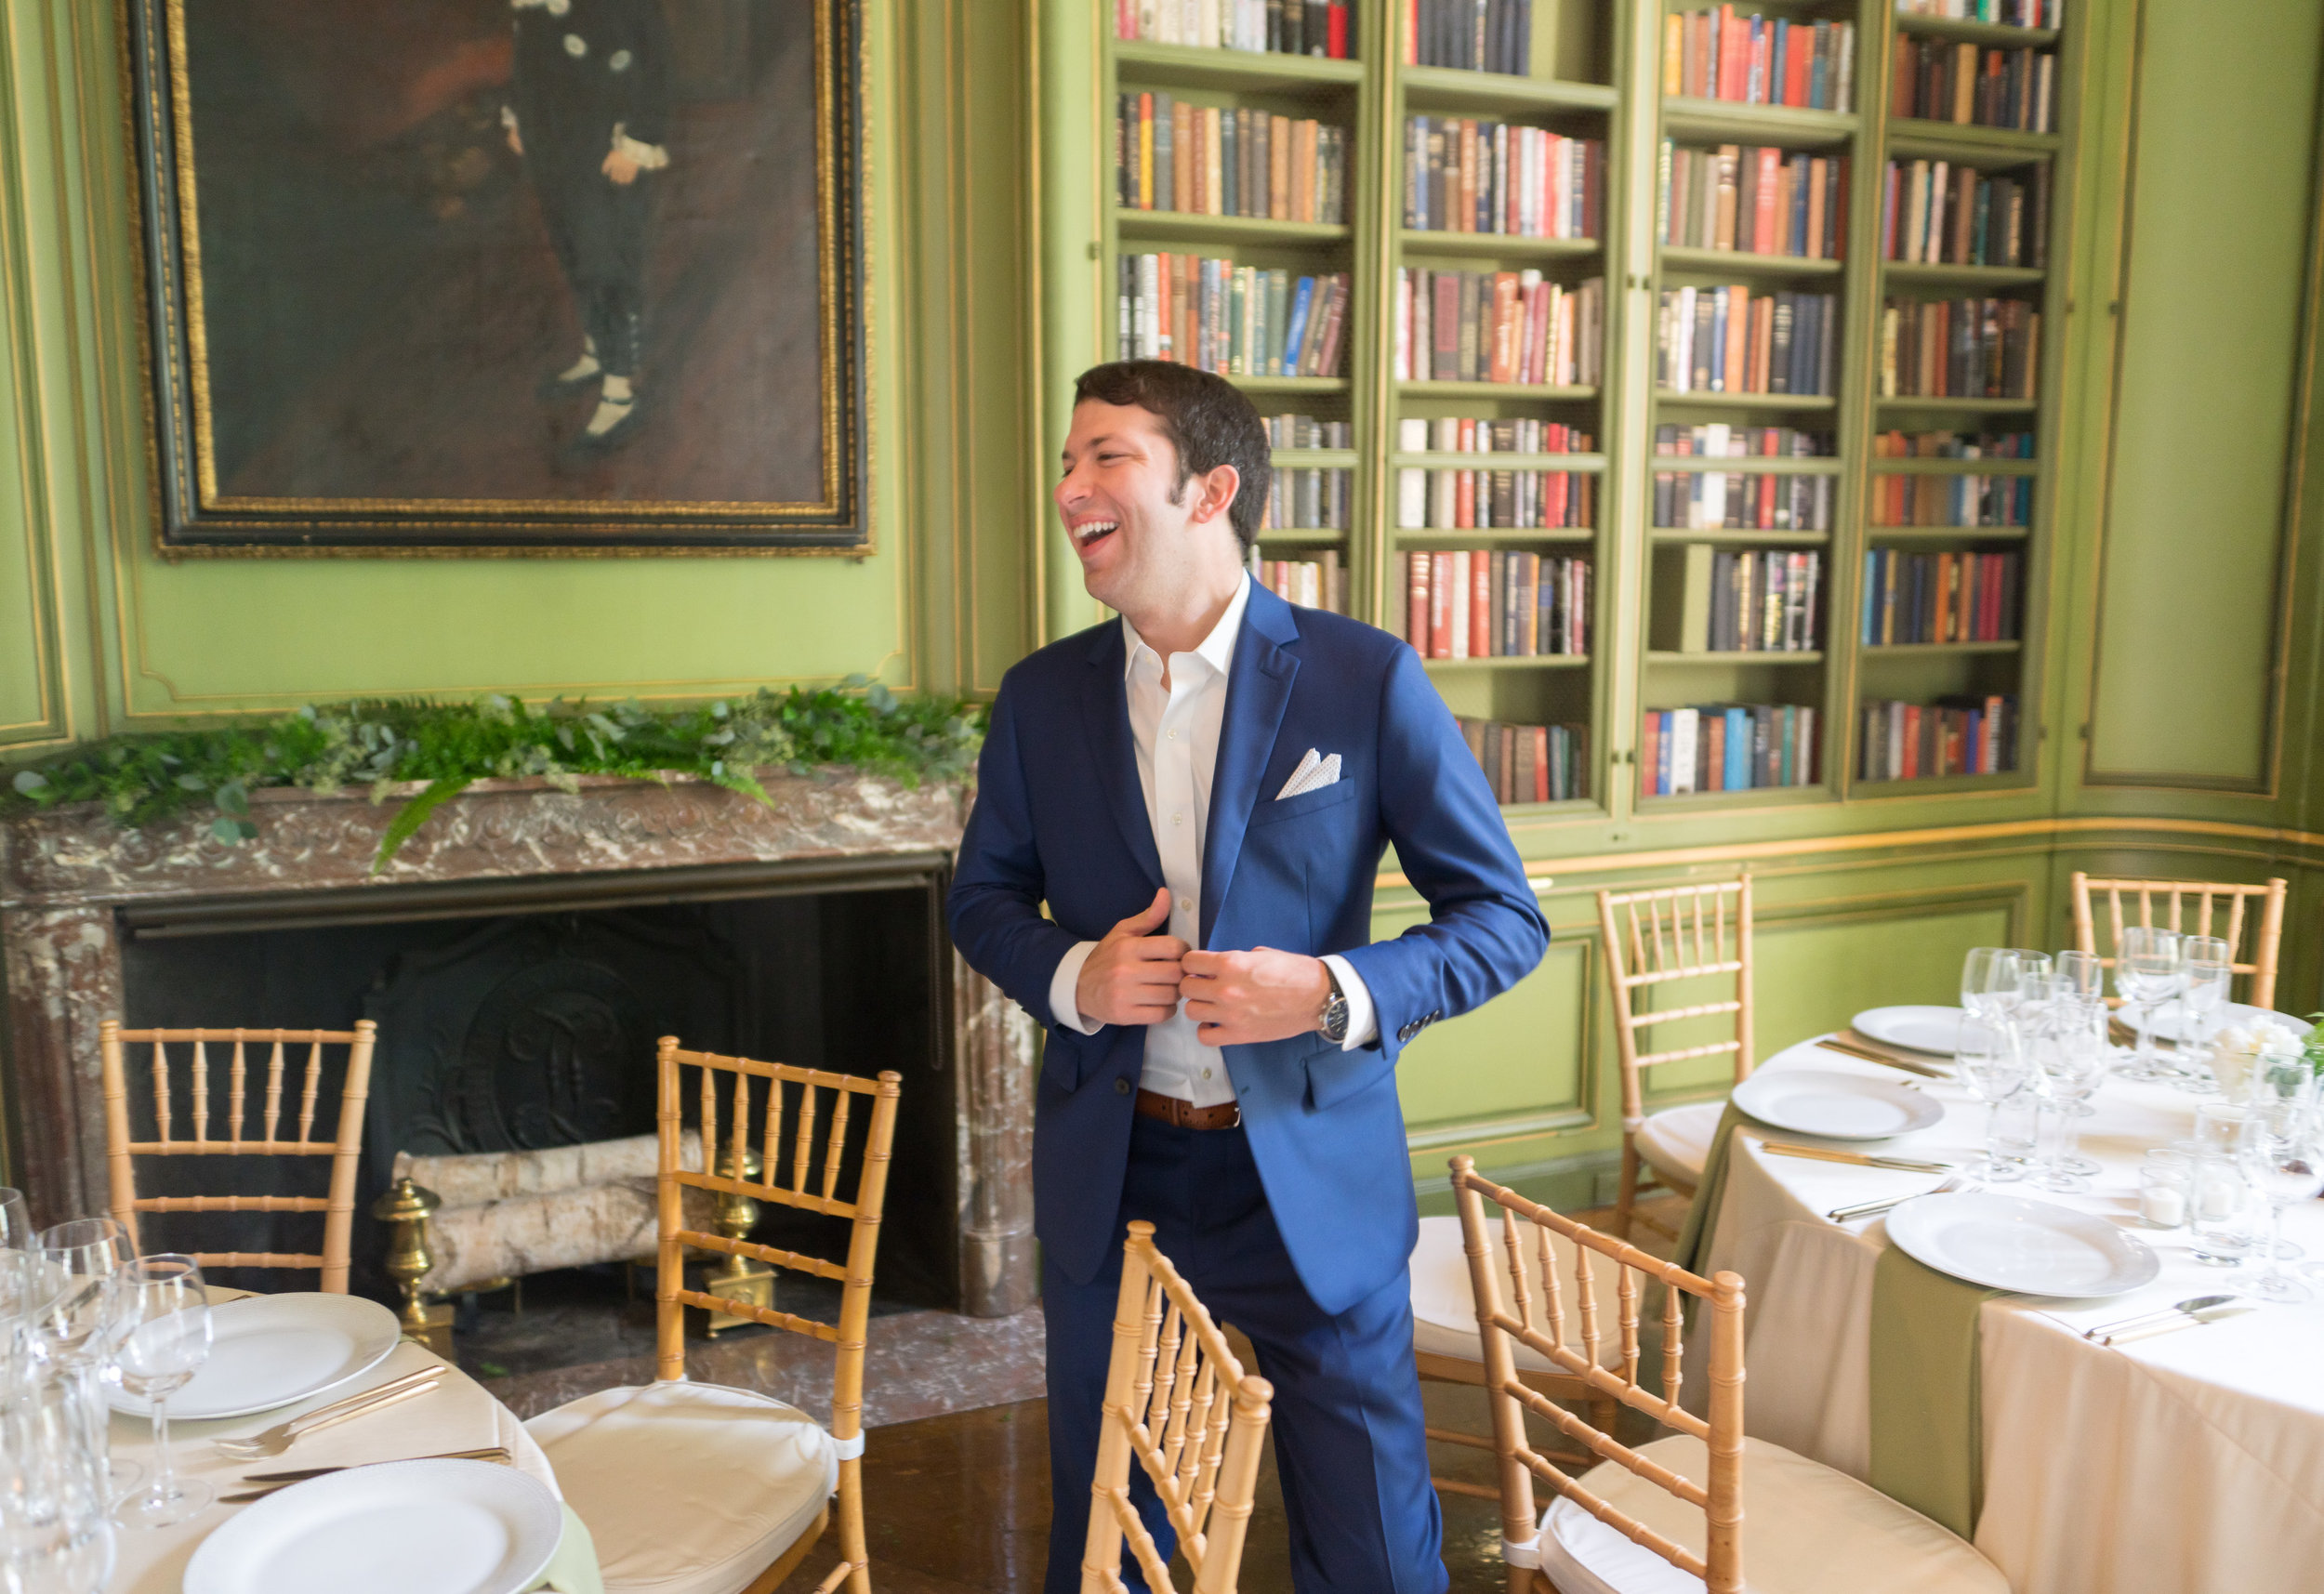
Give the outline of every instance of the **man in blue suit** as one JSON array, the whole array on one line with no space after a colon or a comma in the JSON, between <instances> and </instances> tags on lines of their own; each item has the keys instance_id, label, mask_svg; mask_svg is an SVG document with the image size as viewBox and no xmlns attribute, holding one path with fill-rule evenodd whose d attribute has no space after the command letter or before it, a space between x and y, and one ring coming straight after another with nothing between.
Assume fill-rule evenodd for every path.
<instances>
[{"instance_id":1,"label":"man in blue suit","mask_svg":"<svg viewBox=\"0 0 2324 1594\"><path fill-rule=\"evenodd\" d=\"M1048 1034L1036 1100L1035 1196L1044 1272L1053 1515L1047 1594L1078 1588L1126 1222L1141 1218L1216 1317L1247 1334L1275 1392L1273 1423L1300 1593L1441 1594L1446 1585L1411 1344L1407 1266L1418 1226L1394 1074L1399 1049L1428 1025L1488 1001L1539 962L1548 933L1483 774L1410 647L1386 631L1285 602L1245 574L1272 476L1264 425L1226 380L1179 363L1142 361L1099 366L1081 375L1056 499L1091 594L1121 616L1039 651L1007 672L995 705L948 913L964 958L1037 1017ZM1432 922L1370 944L1372 884L1387 845L1430 906ZM1142 1515L1167 1557L1174 1540L1142 1471L1132 1470Z\"/></svg>"}]
</instances>

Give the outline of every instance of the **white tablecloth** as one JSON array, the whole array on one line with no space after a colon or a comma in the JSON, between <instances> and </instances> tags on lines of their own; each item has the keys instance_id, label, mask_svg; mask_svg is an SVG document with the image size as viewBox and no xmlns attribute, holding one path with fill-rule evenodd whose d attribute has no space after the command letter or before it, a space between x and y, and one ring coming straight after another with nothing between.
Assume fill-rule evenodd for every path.
<instances>
[{"instance_id":1,"label":"white tablecloth","mask_svg":"<svg viewBox=\"0 0 2324 1594\"><path fill-rule=\"evenodd\" d=\"M1994 1188L2107 1215L2155 1247L2164 1265L2153 1285L2097 1303L1999 1297L1981 1309L1984 1506L1974 1542L2022 1594L2226 1594L2324 1587L2324 1305L2281 1306L2109 1350L2080 1337L2080 1328L2220 1289L2232 1273L2193 1261L2185 1231L2146 1231L2134 1223L2135 1170L2146 1148L2188 1135L2199 1099L2171 1087L2110 1080L2101 1090L2080 1148L2105 1168L2087 1193L2065 1195L2014 1182ZM1887 1240L1880 1218L1836 1225L1824 1216L1832 1207L1933 1187L1937 1177L1768 1155L1762 1140L1842 1145L1747 1125L1737 1131L1702 1271L1733 1270L1747 1279L1747 1430L1863 1479L1869 1463L1869 1337L1874 1262ZM1954 1086L1917 1081L1948 1109L1942 1124L1868 1148L1937 1161L1963 1163L1981 1147L1985 1110ZM1766 1060L1761 1070L1813 1067L1900 1081L1911 1076L1802 1044ZM2324 1259L2324 1204L2307 1203L2287 1214L2285 1233ZM1699 1344L1689 1346L1689 1392L1706 1389Z\"/></svg>"},{"instance_id":2,"label":"white tablecloth","mask_svg":"<svg viewBox=\"0 0 2324 1594\"><path fill-rule=\"evenodd\" d=\"M214 1439L255 1433L442 1360L407 1340L363 1377L286 1408L240 1418L171 1423L172 1450L181 1472L209 1482L220 1495L254 1487L240 1482L245 1472L376 1462L499 1445L509 1448L514 1464L556 1492L556 1478L547 1457L510 1411L456 1366L429 1393L304 1437L277 1458L254 1462L229 1462L218 1455ZM178 1594L187 1563L202 1541L242 1506L216 1503L188 1522L159 1530L117 1530L117 1566L107 1594ZM153 1459L149 1418L112 1416L112 1453L145 1469L149 1482Z\"/></svg>"}]
</instances>

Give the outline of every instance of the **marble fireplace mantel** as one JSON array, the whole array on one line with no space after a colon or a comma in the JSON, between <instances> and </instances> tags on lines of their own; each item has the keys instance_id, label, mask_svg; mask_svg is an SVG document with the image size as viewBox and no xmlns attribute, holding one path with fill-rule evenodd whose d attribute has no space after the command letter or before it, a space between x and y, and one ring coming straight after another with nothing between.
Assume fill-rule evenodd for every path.
<instances>
[{"instance_id":1,"label":"marble fireplace mantel","mask_svg":"<svg viewBox=\"0 0 2324 1594\"><path fill-rule=\"evenodd\" d=\"M0 821L0 953L5 955L11 1080L22 1132L20 1178L43 1223L73 1211L102 1210L104 1183L98 1023L124 1012L122 942L135 923L177 916L277 926L377 915L387 893L395 912L433 916L457 912L463 896L480 892L510 912L508 883L521 883L531 909L595 902L763 891L776 873L801 885L827 876L835 890L885 872L948 867L971 799L961 785L932 783L915 789L885 778L829 771L764 778L771 808L699 781L674 777L667 784L597 777L566 793L535 780L481 782L442 807L376 877L371 860L396 808L363 794L267 790L251 795L257 839L230 845L213 837L206 815L132 832L116 827L95 805L77 805ZM959 1235L964 1309L978 1315L1002 1315L1033 1303L1036 1287L1028 1177L1036 1033L1029 1017L952 957L952 1034L961 1149Z\"/></svg>"}]
</instances>

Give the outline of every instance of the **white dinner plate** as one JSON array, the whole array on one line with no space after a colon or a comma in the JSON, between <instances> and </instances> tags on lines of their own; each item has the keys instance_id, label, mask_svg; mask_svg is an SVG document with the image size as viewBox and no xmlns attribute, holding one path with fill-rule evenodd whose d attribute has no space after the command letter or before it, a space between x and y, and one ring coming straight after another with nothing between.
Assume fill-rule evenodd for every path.
<instances>
[{"instance_id":1,"label":"white dinner plate","mask_svg":"<svg viewBox=\"0 0 2324 1594\"><path fill-rule=\"evenodd\" d=\"M545 1484L514 1468L482 1461L422 1459L359 1467L293 1485L253 1504L223 1522L198 1547L186 1569L182 1594L283 1594L291 1590L327 1590L338 1594L514 1594L539 1576L556 1551L563 1525L561 1507Z\"/></svg>"},{"instance_id":2,"label":"white dinner plate","mask_svg":"<svg viewBox=\"0 0 2324 1594\"><path fill-rule=\"evenodd\" d=\"M2048 1202L1990 1192L1921 1195L1901 1204L1886 1216L1886 1236L1908 1256L1933 1269L1982 1286L2040 1296L2093 1298L2116 1295L2145 1285L2159 1272L2159 1258L2146 1244L2102 1217Z\"/></svg>"},{"instance_id":3,"label":"white dinner plate","mask_svg":"<svg viewBox=\"0 0 2324 1594\"><path fill-rule=\"evenodd\" d=\"M1799 1133L1841 1140L1879 1140L1929 1127L1944 1118L1944 1104L1908 1085L1842 1072L1789 1068L1756 1074L1735 1088L1731 1099L1736 1107L1761 1123Z\"/></svg>"},{"instance_id":4,"label":"white dinner plate","mask_svg":"<svg viewBox=\"0 0 2324 1594\"><path fill-rule=\"evenodd\" d=\"M2220 1008L2212 1017L2210 1032L2214 1034L2223 1028L2237 1026L2250 1027L2255 1021L2265 1021L2304 1036L2312 1027L2309 1021L2290 1014L2232 1002ZM2156 1010L2153 1032L2158 1038L2176 1042L2183 1038L2185 1019L2181 1005L2176 1000L2160 1005ZM2134 1025L2136 1013L2126 1009L2116 1014L2124 1023Z\"/></svg>"},{"instance_id":5,"label":"white dinner plate","mask_svg":"<svg viewBox=\"0 0 2324 1594\"><path fill-rule=\"evenodd\" d=\"M1851 1021L1855 1029L1873 1040L1933 1055L1952 1056L1957 1049L1959 1026L1969 1016L1964 1009L1954 1006L1907 1006L1882 1007L1856 1014Z\"/></svg>"},{"instance_id":6,"label":"white dinner plate","mask_svg":"<svg viewBox=\"0 0 2324 1594\"><path fill-rule=\"evenodd\" d=\"M206 1363L168 1401L169 1416L178 1420L214 1419L266 1412L306 1399L360 1376L391 1354L401 1337L401 1325L391 1310L361 1297L317 1293L248 1296L212 1308L214 1343ZM150 1416L150 1403L114 1388L109 1398L113 1410L132 1416Z\"/></svg>"}]
</instances>

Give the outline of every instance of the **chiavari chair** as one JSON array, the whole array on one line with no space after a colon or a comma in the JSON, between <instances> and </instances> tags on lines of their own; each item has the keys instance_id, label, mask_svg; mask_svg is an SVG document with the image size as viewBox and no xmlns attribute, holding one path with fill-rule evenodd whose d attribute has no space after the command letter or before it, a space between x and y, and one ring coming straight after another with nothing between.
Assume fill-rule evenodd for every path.
<instances>
[{"instance_id":1,"label":"chiavari chair","mask_svg":"<svg viewBox=\"0 0 2324 1594\"><path fill-rule=\"evenodd\" d=\"M2258 885L2231 883L2093 877L2080 870L2070 876L2075 943L2080 952L2098 956L2102 966L2113 968L2126 925L2125 897L2134 900L2137 926L2199 936L2217 935L2228 942L2234 973L2248 978L2247 1002L2262 1009L2273 1007L2288 881L2277 876ZM2106 898L2107 952L2099 955L2093 905L2096 893ZM2255 928L2246 905L2260 904ZM2247 956L2246 930L2253 930Z\"/></svg>"},{"instance_id":2,"label":"chiavari chair","mask_svg":"<svg viewBox=\"0 0 2324 1594\"><path fill-rule=\"evenodd\" d=\"M526 1427L548 1455L567 1500L593 1535L607 1594L768 1594L795 1571L831 1525L836 1498L840 1561L820 1583L816 1594L871 1594L861 1481L865 1334L901 1077L885 1071L875 1079L693 1050L663 1037L658 1051L657 1366L654 1384L602 1390L528 1420ZM690 1306L750 1320L837 1347L830 1426L756 1392L687 1380L683 1311ZM850 1233L842 1261L690 1228L683 1209L688 1191L741 1198L843 1220ZM687 1285L682 1269L689 1249L739 1258L840 1284L837 1322L822 1323L743 1298ZM698 1136L682 1125L690 1093L698 1113ZM746 1170L756 1153L759 1177L734 1177L714 1169Z\"/></svg>"},{"instance_id":3,"label":"chiavari chair","mask_svg":"<svg viewBox=\"0 0 2324 1594\"><path fill-rule=\"evenodd\" d=\"M1081 1581L1082 1594L1127 1594L1120 1570L1126 1543L1149 1588L1159 1594L1178 1587L1130 1497L1131 1467L1142 1468L1158 1496L1193 1576L1193 1594L1230 1594L1235 1589L1253 1502L1260 1457L1271 1413L1272 1387L1247 1371L1192 1289L1155 1245L1151 1222L1130 1221L1105 1394Z\"/></svg>"},{"instance_id":4,"label":"chiavari chair","mask_svg":"<svg viewBox=\"0 0 2324 1594\"><path fill-rule=\"evenodd\" d=\"M1700 1058L1732 1055L1734 1083L1741 1084L1754 1066L1752 1019L1752 886L1748 874L1734 881L1620 893L1600 890L1597 899L1620 1069L1623 1140L1617 1204L1617 1232L1627 1240L1634 1221L1674 1240L1675 1230L1635 1210L1644 1169L1669 1192L1691 1198L1699 1185L1723 1109L1722 1101L1687 1103L1648 1115L1644 1109L1644 1077L1647 1068ZM1728 1038L1641 1054L1638 1032L1658 1025L1731 1016L1732 1034ZM1679 981L1731 976L1733 997L1658 1008L1651 1006L1652 988Z\"/></svg>"},{"instance_id":5,"label":"chiavari chair","mask_svg":"<svg viewBox=\"0 0 2324 1594\"><path fill-rule=\"evenodd\" d=\"M203 1267L319 1271L321 1291L344 1294L348 1288L352 1216L369 1074L377 1034L373 1021L359 1021L351 1031L267 1029L127 1029L110 1019L99 1023L101 1087L106 1126L110 1210L141 1251L140 1213L322 1213L324 1222L320 1253L208 1251L191 1253ZM138 1195L136 1164L142 1157L331 1158L327 1195L241 1194ZM128 1082L131 1048L149 1048L153 1138L133 1139ZM314 1133L324 1104L325 1047L348 1048L335 1121L324 1139ZM185 1076L176 1084L171 1047L182 1048ZM217 1098L222 1083L225 1096L221 1119Z\"/></svg>"},{"instance_id":6,"label":"chiavari chair","mask_svg":"<svg viewBox=\"0 0 2324 1594\"><path fill-rule=\"evenodd\" d=\"M1503 1548L1511 1594L1670 1594L1684 1587L1738 1594L1748 1586L1765 1594L1827 1587L1908 1587L1925 1594L2002 1594L2009 1587L2000 1571L1948 1530L1843 1473L1744 1433L1744 1279L1729 1271L1707 1280L1477 1177L1470 1157L1452 1159L1454 1188L1492 1402ZM1614 1403L1674 1431L1635 1447L1532 1390L1517 1377L1514 1350L1526 1346ZM1695 1331L1709 1333L1706 1416L1681 1405L1688 1302L1696 1305ZM1598 1459L1578 1477L1537 1448L1528 1418L1546 1424ZM1612 1302L1603 1296L1601 1259L1618 1270ZM1534 1485L1538 1480L1554 1497L1537 1519ZM1503 1302L1502 1280L1514 1281L1513 1311ZM1649 1344L1643 1324L1657 1325L1660 1344ZM1569 1326L1578 1321L1580 1345L1570 1344Z\"/></svg>"}]
</instances>

